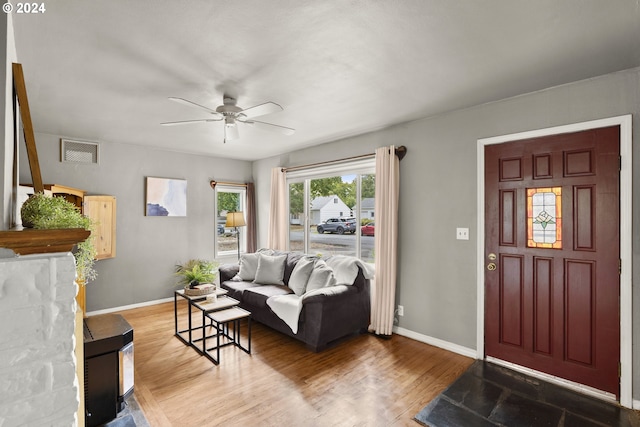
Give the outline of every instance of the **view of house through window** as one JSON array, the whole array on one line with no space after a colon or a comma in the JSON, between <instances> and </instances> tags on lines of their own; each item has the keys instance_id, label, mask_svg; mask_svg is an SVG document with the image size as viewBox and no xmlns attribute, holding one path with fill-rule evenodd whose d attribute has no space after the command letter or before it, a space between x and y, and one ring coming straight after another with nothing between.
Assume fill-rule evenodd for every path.
<instances>
[{"instance_id":1,"label":"view of house through window","mask_svg":"<svg viewBox=\"0 0 640 427\"><path fill-rule=\"evenodd\" d=\"M217 230L216 235L216 256L220 256L236 254L238 249L238 243L240 246L240 253L245 252L246 230L243 226L239 228L239 240L235 228L226 226L227 220L227 215L232 212L244 212L246 222L246 214L245 210L246 202L246 191L244 187L226 186L217 185L216 190L216 226Z\"/></svg>"},{"instance_id":2,"label":"view of house through window","mask_svg":"<svg viewBox=\"0 0 640 427\"><path fill-rule=\"evenodd\" d=\"M336 254L356 256L370 262L374 261L374 220L375 174L342 174L335 176L294 180L289 180L289 239L289 249L293 251L326 255Z\"/></svg>"}]
</instances>

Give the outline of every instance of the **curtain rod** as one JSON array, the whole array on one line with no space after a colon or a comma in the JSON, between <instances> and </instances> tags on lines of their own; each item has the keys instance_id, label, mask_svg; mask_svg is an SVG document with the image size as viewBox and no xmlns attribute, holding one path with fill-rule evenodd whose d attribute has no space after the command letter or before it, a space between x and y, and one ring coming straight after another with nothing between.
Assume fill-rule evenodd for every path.
<instances>
[{"instance_id":1,"label":"curtain rod","mask_svg":"<svg viewBox=\"0 0 640 427\"><path fill-rule=\"evenodd\" d=\"M360 159L374 157L376 153L370 153L368 154L361 155L335 160L315 163L297 166L286 168L282 168L282 171L285 172L293 171L312 167L325 165ZM407 148L404 146L400 146L395 149L395 154L401 161L405 156L407 152Z\"/></svg>"},{"instance_id":2,"label":"curtain rod","mask_svg":"<svg viewBox=\"0 0 640 427\"><path fill-rule=\"evenodd\" d=\"M220 181L211 180L210 183L211 188L214 189L218 184L226 186L247 187L247 184L245 183L222 182Z\"/></svg>"}]
</instances>

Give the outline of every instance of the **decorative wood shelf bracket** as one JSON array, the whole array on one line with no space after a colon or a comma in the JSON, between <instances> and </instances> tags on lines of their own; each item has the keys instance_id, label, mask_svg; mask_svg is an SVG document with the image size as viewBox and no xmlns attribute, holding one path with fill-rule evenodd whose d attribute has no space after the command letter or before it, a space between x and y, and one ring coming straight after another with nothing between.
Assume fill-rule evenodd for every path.
<instances>
[{"instance_id":1,"label":"decorative wood shelf bracket","mask_svg":"<svg viewBox=\"0 0 640 427\"><path fill-rule=\"evenodd\" d=\"M34 188L36 192L44 192L43 182L39 165L33 126L30 114L30 110L28 100L25 81L23 73L22 65L18 63L12 63L14 89L18 100L20 114L22 121L28 159Z\"/></svg>"}]
</instances>

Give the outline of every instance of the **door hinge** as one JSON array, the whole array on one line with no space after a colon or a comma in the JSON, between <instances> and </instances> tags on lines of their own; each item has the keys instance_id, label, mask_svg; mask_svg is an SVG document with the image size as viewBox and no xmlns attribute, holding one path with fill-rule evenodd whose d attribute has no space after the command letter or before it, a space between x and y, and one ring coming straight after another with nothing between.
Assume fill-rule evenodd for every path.
<instances>
[{"instance_id":1,"label":"door hinge","mask_svg":"<svg viewBox=\"0 0 640 427\"><path fill-rule=\"evenodd\" d=\"M619 156L619 171L623 170L622 169L622 156Z\"/></svg>"},{"instance_id":2,"label":"door hinge","mask_svg":"<svg viewBox=\"0 0 640 427\"><path fill-rule=\"evenodd\" d=\"M621 259L619 259L619 267L618 272L620 276L621 274L621 267L622 269L621 264Z\"/></svg>"},{"instance_id":3,"label":"door hinge","mask_svg":"<svg viewBox=\"0 0 640 427\"><path fill-rule=\"evenodd\" d=\"M618 362L618 377L621 378L621 364L622 363Z\"/></svg>"}]
</instances>

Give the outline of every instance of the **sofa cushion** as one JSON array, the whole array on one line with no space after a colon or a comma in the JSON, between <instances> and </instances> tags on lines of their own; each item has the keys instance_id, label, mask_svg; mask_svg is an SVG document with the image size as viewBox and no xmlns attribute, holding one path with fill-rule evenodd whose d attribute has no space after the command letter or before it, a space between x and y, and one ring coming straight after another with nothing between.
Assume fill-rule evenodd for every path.
<instances>
[{"instance_id":1,"label":"sofa cushion","mask_svg":"<svg viewBox=\"0 0 640 427\"><path fill-rule=\"evenodd\" d=\"M240 268L237 277L243 281L254 281L258 265L260 253L251 253L249 254L243 254L240 259Z\"/></svg>"},{"instance_id":2,"label":"sofa cushion","mask_svg":"<svg viewBox=\"0 0 640 427\"><path fill-rule=\"evenodd\" d=\"M284 295L294 293L291 289L283 285L264 285L260 286L254 286L245 290L242 295L242 305L248 308L255 307L262 308L267 306L266 301L269 297L277 295Z\"/></svg>"},{"instance_id":3,"label":"sofa cushion","mask_svg":"<svg viewBox=\"0 0 640 427\"><path fill-rule=\"evenodd\" d=\"M336 280L334 276L333 271L324 261L318 260L315 264L308 281L306 288L306 292L312 291L318 289L328 286L331 286L335 284Z\"/></svg>"},{"instance_id":4,"label":"sofa cushion","mask_svg":"<svg viewBox=\"0 0 640 427\"><path fill-rule=\"evenodd\" d=\"M284 285L284 272L287 255L276 255L272 256L263 254L259 254L258 261L258 266L255 275L254 283L266 285Z\"/></svg>"},{"instance_id":5,"label":"sofa cushion","mask_svg":"<svg viewBox=\"0 0 640 427\"><path fill-rule=\"evenodd\" d=\"M305 292L309 278L313 270L315 262L318 259L314 257L301 257L296 264L289 279L288 284L289 288L291 288L296 295L303 295Z\"/></svg>"},{"instance_id":6,"label":"sofa cushion","mask_svg":"<svg viewBox=\"0 0 640 427\"><path fill-rule=\"evenodd\" d=\"M287 252L287 260L285 264L284 279L284 284L287 285L289 284L290 277L295 267L300 259L301 259L307 256L301 253L293 252Z\"/></svg>"},{"instance_id":7,"label":"sofa cushion","mask_svg":"<svg viewBox=\"0 0 640 427\"><path fill-rule=\"evenodd\" d=\"M228 295L233 298L238 299L236 300L241 300L243 292L247 289L260 286L252 282L246 281L229 280L221 283L221 287L229 291Z\"/></svg>"}]
</instances>

